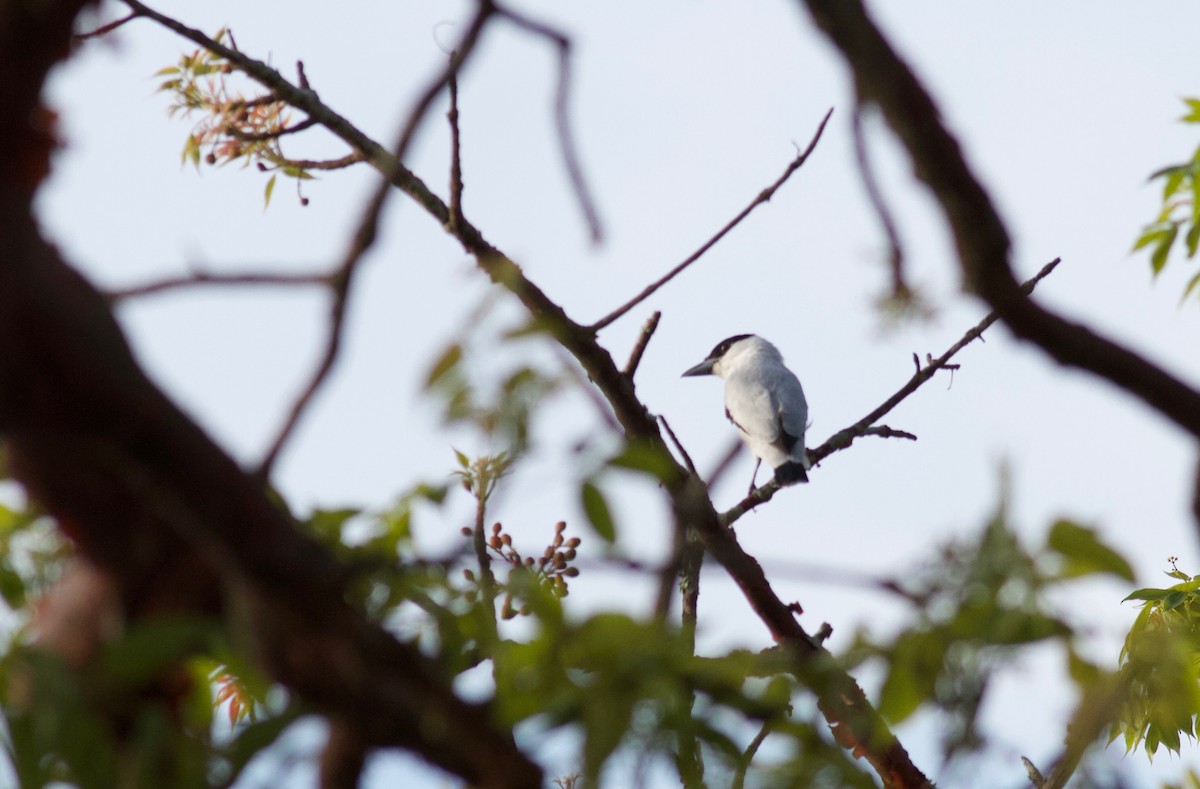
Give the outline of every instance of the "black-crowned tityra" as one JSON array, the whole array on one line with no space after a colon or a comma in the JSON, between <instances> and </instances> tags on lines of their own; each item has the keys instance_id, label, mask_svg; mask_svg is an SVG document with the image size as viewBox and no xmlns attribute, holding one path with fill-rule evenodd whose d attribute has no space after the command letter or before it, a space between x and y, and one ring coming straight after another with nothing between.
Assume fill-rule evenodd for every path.
<instances>
[{"instance_id":1,"label":"black-crowned tityra","mask_svg":"<svg viewBox=\"0 0 1200 789\"><path fill-rule=\"evenodd\" d=\"M769 342L753 334L731 336L716 345L704 361L684 372L683 376L715 375L725 380L725 413L737 428L741 439L756 457L755 476L763 460L774 469L775 482L782 485L808 481L804 437L808 416L807 402L799 380L785 365L780 351ZM752 477L751 492L755 488Z\"/></svg>"}]
</instances>

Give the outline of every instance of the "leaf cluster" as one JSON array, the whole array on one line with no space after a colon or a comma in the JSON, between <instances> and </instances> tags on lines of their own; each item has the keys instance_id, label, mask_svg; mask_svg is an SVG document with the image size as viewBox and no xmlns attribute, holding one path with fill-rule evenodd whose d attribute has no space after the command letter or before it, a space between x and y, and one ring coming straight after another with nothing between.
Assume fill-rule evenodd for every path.
<instances>
[{"instance_id":1,"label":"leaf cluster","mask_svg":"<svg viewBox=\"0 0 1200 789\"><path fill-rule=\"evenodd\" d=\"M1063 519L1052 525L1045 544L1036 554L1023 547L1008 523L1003 505L975 540L952 542L942 548L936 562L889 585L913 605L913 618L896 635L881 640L860 632L845 658L852 667L870 659L883 664L885 675L878 703L879 712L894 722L903 721L925 706L943 715L943 747L947 758L981 748L986 743L978 726L979 714L996 670L1012 662L1021 647L1055 641L1071 652L1075 631L1069 622L1047 606L1047 594L1055 587L1076 578L1104 574L1131 581L1133 571L1126 560L1100 540L1093 530Z\"/></svg>"},{"instance_id":2,"label":"leaf cluster","mask_svg":"<svg viewBox=\"0 0 1200 789\"><path fill-rule=\"evenodd\" d=\"M1194 741L1197 736L1197 721L1200 716L1200 577L1189 576L1173 566L1167 574L1180 582L1164 588L1141 588L1129 594L1126 601L1141 601L1143 605L1125 640L1120 656L1121 672L1127 688L1120 714L1110 730L1110 741L1121 737L1128 752L1141 745L1150 757L1161 747L1178 754L1183 736Z\"/></svg>"},{"instance_id":3,"label":"leaf cluster","mask_svg":"<svg viewBox=\"0 0 1200 789\"><path fill-rule=\"evenodd\" d=\"M199 116L183 147L180 161L193 164L198 171L202 160L209 165L222 165L240 161L243 167L253 164L259 171L272 173L265 186L263 203L269 206L278 172L298 182L314 178L309 165L285 155L281 143L282 136L302 129L293 120L289 105L268 93L247 97L229 84L236 67L220 55L205 48L183 54L176 65L163 68L154 75L162 79L157 91L168 93L172 100L167 112L171 115ZM213 37L217 43L228 44L231 34L224 27ZM307 204L307 199L300 196L301 204Z\"/></svg>"},{"instance_id":4,"label":"leaf cluster","mask_svg":"<svg viewBox=\"0 0 1200 789\"><path fill-rule=\"evenodd\" d=\"M1188 161L1162 168L1151 174L1150 181L1162 180L1161 209L1155 221L1144 227L1133 247L1134 251L1149 247L1151 269L1156 276L1165 268L1169 255L1183 232L1183 249L1188 259L1194 258L1200 246L1200 161L1200 147L1199 146ZM1180 120L1186 123L1200 123L1200 99L1184 98L1188 110ZM1185 300L1200 284L1200 272L1188 281L1183 296Z\"/></svg>"}]
</instances>

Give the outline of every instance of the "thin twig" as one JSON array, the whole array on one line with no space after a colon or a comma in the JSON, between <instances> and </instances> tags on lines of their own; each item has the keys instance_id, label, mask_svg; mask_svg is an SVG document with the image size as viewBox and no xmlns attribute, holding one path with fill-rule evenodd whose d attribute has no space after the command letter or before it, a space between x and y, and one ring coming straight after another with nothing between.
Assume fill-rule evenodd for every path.
<instances>
[{"instance_id":1,"label":"thin twig","mask_svg":"<svg viewBox=\"0 0 1200 789\"><path fill-rule=\"evenodd\" d=\"M569 180L587 225L593 244L599 244L603 238L603 227L583 173L569 121L569 108L571 77L571 43L566 35L544 24L532 20L506 7L497 9L499 15L525 30L551 41L558 49L558 77L555 92L555 122L558 141Z\"/></svg>"},{"instance_id":2,"label":"thin twig","mask_svg":"<svg viewBox=\"0 0 1200 789\"><path fill-rule=\"evenodd\" d=\"M458 100L457 71L450 71L447 81L450 105L447 116L450 129L451 151L449 194L449 203L450 215L448 229L451 233L457 233L463 219L462 206L463 181L462 176ZM451 53L452 62L457 53Z\"/></svg>"},{"instance_id":3,"label":"thin twig","mask_svg":"<svg viewBox=\"0 0 1200 789\"><path fill-rule=\"evenodd\" d=\"M120 27L139 16L135 11L126 16L106 24L90 32L74 34L73 39L76 41L81 41L102 36Z\"/></svg>"},{"instance_id":4,"label":"thin twig","mask_svg":"<svg viewBox=\"0 0 1200 789\"><path fill-rule=\"evenodd\" d=\"M681 524L677 522L674 526L671 554L666 562L655 570L658 580L658 589L655 602L654 610L656 618L665 622L670 611L683 559L686 542L686 536Z\"/></svg>"},{"instance_id":5,"label":"thin twig","mask_svg":"<svg viewBox=\"0 0 1200 789\"><path fill-rule=\"evenodd\" d=\"M693 474L698 474L690 456L685 449L670 426L665 416L659 415L658 419L667 433L672 442L681 455L689 471Z\"/></svg>"},{"instance_id":6,"label":"thin twig","mask_svg":"<svg viewBox=\"0 0 1200 789\"><path fill-rule=\"evenodd\" d=\"M908 432L894 429L886 425L871 426L862 434L865 436L874 436L886 438L901 438L914 441L918 440L917 436Z\"/></svg>"},{"instance_id":7,"label":"thin twig","mask_svg":"<svg viewBox=\"0 0 1200 789\"><path fill-rule=\"evenodd\" d=\"M496 594L496 581L491 565L491 558L488 553L488 538L485 531L487 494L483 489L476 491L476 511L472 540L475 557L480 573L479 589L481 596L481 602L489 629L488 643L494 643L497 633L497 616L495 608Z\"/></svg>"},{"instance_id":8,"label":"thin twig","mask_svg":"<svg viewBox=\"0 0 1200 789\"><path fill-rule=\"evenodd\" d=\"M871 433L872 426L944 367L955 354L972 341L981 338L982 333L999 319L999 313L993 312L969 330L941 356L923 368L919 368L909 381L883 403L854 424L836 433L820 446L807 452L808 460L814 465L835 452L845 449L857 438L868 434L881 435L881 433ZM722 525L729 526L748 511L771 499L781 487L772 480L753 491L736 505L720 515ZM1057 257L1047 264L1033 277L1021 285L1021 290L1027 294L1061 262ZM917 439L909 433L899 437Z\"/></svg>"},{"instance_id":9,"label":"thin twig","mask_svg":"<svg viewBox=\"0 0 1200 789\"><path fill-rule=\"evenodd\" d=\"M361 152L355 151L340 158L331 160L305 160L285 159L281 160L282 165L304 170L316 170L329 171L343 169L366 160Z\"/></svg>"},{"instance_id":10,"label":"thin twig","mask_svg":"<svg viewBox=\"0 0 1200 789\"><path fill-rule=\"evenodd\" d=\"M735 439L729 443L729 447L710 473L706 478L706 484L711 491L732 465L734 460L738 457L744 445L740 439Z\"/></svg>"},{"instance_id":11,"label":"thin twig","mask_svg":"<svg viewBox=\"0 0 1200 789\"><path fill-rule=\"evenodd\" d=\"M647 298L695 262L747 217L754 209L770 200L778 189L803 165L815 148L833 112L832 107L823 118L808 146L792 160L779 178L764 190L736 216L694 252L673 268L664 276L648 286L635 297L589 326L592 331L598 331L611 324Z\"/></svg>"},{"instance_id":12,"label":"thin twig","mask_svg":"<svg viewBox=\"0 0 1200 789\"><path fill-rule=\"evenodd\" d=\"M731 785L731 789L743 789L747 771L762 744L771 732L772 724L771 719L763 722L761 729L749 744L739 760Z\"/></svg>"},{"instance_id":13,"label":"thin twig","mask_svg":"<svg viewBox=\"0 0 1200 789\"><path fill-rule=\"evenodd\" d=\"M251 133L243 132L233 126L227 126L221 129L231 137L244 142L257 142L274 140L304 131L318 124L314 118L307 118L295 124L281 129L263 132Z\"/></svg>"},{"instance_id":14,"label":"thin twig","mask_svg":"<svg viewBox=\"0 0 1200 789\"><path fill-rule=\"evenodd\" d=\"M641 332L623 372L626 377L632 379L639 365L644 352L658 325L661 318L661 311L655 311L643 326Z\"/></svg>"},{"instance_id":15,"label":"thin twig","mask_svg":"<svg viewBox=\"0 0 1200 789\"><path fill-rule=\"evenodd\" d=\"M857 101L852 116L852 127L855 152L859 170L868 199L883 229L889 248L888 259L892 280L892 298L901 298L912 293L904 278L904 255L895 221L884 199L869 158L862 124L863 106L862 101Z\"/></svg>"},{"instance_id":16,"label":"thin twig","mask_svg":"<svg viewBox=\"0 0 1200 789\"><path fill-rule=\"evenodd\" d=\"M384 177L366 206L346 254L337 269L331 286L333 291L328 336L323 354L309 381L294 402L275 438L256 471L261 479L267 479L280 453L292 435L301 417L327 378L339 354L352 281L362 257L375 242L381 212L391 192L396 172L381 171ZM492 4L483 0L448 67L448 71L438 76L417 102L393 149L392 158L396 168L400 167L416 129L427 112L434 98L453 72L458 70L472 51L484 24L492 11Z\"/></svg>"},{"instance_id":17,"label":"thin twig","mask_svg":"<svg viewBox=\"0 0 1200 789\"><path fill-rule=\"evenodd\" d=\"M579 391L592 401L598 413L608 427L619 434L623 431L619 421L615 415L611 404L596 388L578 364L578 360L567 352L561 345L556 343L551 346L562 362L563 368L577 383Z\"/></svg>"},{"instance_id":18,"label":"thin twig","mask_svg":"<svg viewBox=\"0 0 1200 789\"><path fill-rule=\"evenodd\" d=\"M194 270L191 274L164 278L137 285L107 291L105 295L111 304L116 304L128 299L161 293L186 288L205 286L314 286L329 287L332 275L321 273L305 273L245 272L225 274Z\"/></svg>"}]
</instances>

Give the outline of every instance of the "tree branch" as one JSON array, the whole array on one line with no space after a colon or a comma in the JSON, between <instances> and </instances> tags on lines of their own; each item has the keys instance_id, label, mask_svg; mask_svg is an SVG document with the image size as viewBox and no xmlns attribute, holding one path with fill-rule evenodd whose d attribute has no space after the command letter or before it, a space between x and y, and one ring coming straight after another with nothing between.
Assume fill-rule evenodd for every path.
<instances>
[{"instance_id":1,"label":"tree branch","mask_svg":"<svg viewBox=\"0 0 1200 789\"><path fill-rule=\"evenodd\" d=\"M832 107L823 118L808 146L796 156L776 181L760 192L756 198L728 223L700 247L658 280L652 283L632 299L589 326L593 332L597 332L620 318L694 263L726 235L752 213L754 209L770 200L796 170L802 166L815 148L833 112Z\"/></svg>"},{"instance_id":2,"label":"tree branch","mask_svg":"<svg viewBox=\"0 0 1200 789\"><path fill-rule=\"evenodd\" d=\"M593 244L599 244L603 239L603 229L598 212L583 173L570 125L569 112L571 73L570 40L565 34L505 7L497 7L498 14L524 30L549 40L558 50L558 76L555 94L555 125L561 153L571 186L584 216Z\"/></svg>"},{"instance_id":3,"label":"tree branch","mask_svg":"<svg viewBox=\"0 0 1200 789\"><path fill-rule=\"evenodd\" d=\"M320 273L307 274L267 272L216 273L197 270L189 274L159 279L141 284L107 291L104 296L114 305L129 299L192 287L235 286L312 286L329 287L333 275Z\"/></svg>"},{"instance_id":4,"label":"tree branch","mask_svg":"<svg viewBox=\"0 0 1200 789\"><path fill-rule=\"evenodd\" d=\"M930 189L946 217L954 237L963 276L969 288L992 307L1015 335L1035 344L1060 363L1087 370L1128 391L1196 437L1200 437L1200 392L1122 345L1041 307L1021 292L1009 263L1009 236L985 189L971 172L955 138L947 131L931 96L872 21L860 0L801 0L818 26L842 53L854 75L857 91L862 100L876 104L909 154L916 174Z\"/></svg>"},{"instance_id":5,"label":"tree branch","mask_svg":"<svg viewBox=\"0 0 1200 789\"><path fill-rule=\"evenodd\" d=\"M473 784L520 789L541 784L540 770L515 745L510 736L491 729L489 710L457 699L435 666L344 602L341 569L335 558L270 501L262 485L247 474L147 379L135 361L104 299L41 237L32 213L32 193L46 171L49 134L41 125L40 90L49 67L67 53L73 19L83 2L45 2L35 5L9 2L0 15L0 105L0 140L10 165L0 170L0 427L13 474L78 543L80 550L114 576L131 616L152 608L183 613L219 610L242 625L229 628L251 640L248 648L274 678L332 717L353 721L365 746L392 745L409 748Z\"/></svg>"},{"instance_id":6,"label":"tree branch","mask_svg":"<svg viewBox=\"0 0 1200 789\"><path fill-rule=\"evenodd\" d=\"M904 275L904 255L897 228L874 174L867 147L862 123L863 107L861 102L856 102L852 117L852 128L855 153L861 178L870 203L879 220L889 247L888 259L891 276L891 298L901 298L911 293Z\"/></svg>"},{"instance_id":7,"label":"tree branch","mask_svg":"<svg viewBox=\"0 0 1200 789\"><path fill-rule=\"evenodd\" d=\"M635 374L645 350L656 329L661 318L661 312L656 310L643 326L629 359L623 371L627 377L632 378Z\"/></svg>"},{"instance_id":8,"label":"tree branch","mask_svg":"<svg viewBox=\"0 0 1200 789\"><path fill-rule=\"evenodd\" d=\"M470 55L493 8L487 0L481 0L476 14L451 58L446 71L432 83L418 101L400 135L390 159L394 172L384 172L385 179L375 191L363 212L348 249L332 280L332 300L329 332L323 354L309 381L292 405L283 424L260 464L257 473L264 480L268 479L276 460L293 433L301 417L329 375L340 350L352 279L363 256L377 238L379 216L390 194L393 181L403 169L401 164L417 128L437 95Z\"/></svg>"}]
</instances>

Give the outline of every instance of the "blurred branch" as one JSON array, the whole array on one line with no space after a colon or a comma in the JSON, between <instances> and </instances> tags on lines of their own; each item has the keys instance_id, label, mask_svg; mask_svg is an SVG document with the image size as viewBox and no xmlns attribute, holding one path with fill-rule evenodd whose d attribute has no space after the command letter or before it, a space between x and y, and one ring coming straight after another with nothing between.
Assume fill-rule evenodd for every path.
<instances>
[{"instance_id":1,"label":"blurred branch","mask_svg":"<svg viewBox=\"0 0 1200 789\"><path fill-rule=\"evenodd\" d=\"M941 369L948 366L948 361L973 340L982 339L983 332L1001 318L998 312L993 312L969 330L937 359L933 359L922 369L918 363L916 371L907 383L875 409L852 425L836 433L815 449L808 450L807 455L810 462L815 465L833 453L848 448L857 438L868 435L905 438L916 440L914 435L884 427L873 428L874 424L930 379ZM772 480L753 491L735 506L721 515L722 522L729 526L751 509L771 499L781 487ZM1057 258L1048 263L1034 276L1021 285L1022 290L1029 292L1056 268L1061 261Z\"/></svg>"},{"instance_id":2,"label":"blurred branch","mask_svg":"<svg viewBox=\"0 0 1200 789\"><path fill-rule=\"evenodd\" d=\"M820 29L842 53L853 74L859 99L877 105L910 157L916 174L930 189L946 217L955 240L960 266L967 286L990 306L1017 337L1032 342L1060 363L1090 371L1138 397L1192 435L1200 438L1200 393L1174 375L1119 344L1036 304L1021 290L1010 267L1010 236L988 195L967 164L958 143L944 125L932 97L872 21L861 0L800 0Z\"/></svg>"},{"instance_id":3,"label":"blurred branch","mask_svg":"<svg viewBox=\"0 0 1200 789\"><path fill-rule=\"evenodd\" d=\"M356 151L337 159L325 160L309 160L285 158L280 160L280 166L293 167L302 170L311 170L330 171L343 169L364 161L363 155ZM288 129L298 129L299 125Z\"/></svg>"},{"instance_id":4,"label":"blurred branch","mask_svg":"<svg viewBox=\"0 0 1200 789\"><path fill-rule=\"evenodd\" d=\"M294 402L275 438L260 464L256 473L264 480L269 479L274 463L292 435L301 417L329 375L340 351L352 280L360 262L377 238L379 218L388 198L391 194L394 174L384 173L385 179L377 188L362 213L359 223L341 263L331 279L332 299L327 340L323 354L309 381ZM493 10L489 2L481 2L476 14L451 58L446 70L432 82L413 108L393 150L391 160L398 171L417 128L436 96L471 54L485 23Z\"/></svg>"},{"instance_id":5,"label":"blurred branch","mask_svg":"<svg viewBox=\"0 0 1200 789\"><path fill-rule=\"evenodd\" d=\"M628 378L632 379L639 365L644 352L658 325L661 318L661 312L656 310L643 326L629 359L623 371Z\"/></svg>"},{"instance_id":6,"label":"blurred branch","mask_svg":"<svg viewBox=\"0 0 1200 789\"><path fill-rule=\"evenodd\" d=\"M355 789L359 787L368 751L352 726L340 721L331 721L325 746L321 753L319 768L319 786L323 789Z\"/></svg>"},{"instance_id":7,"label":"blurred branch","mask_svg":"<svg viewBox=\"0 0 1200 789\"><path fill-rule=\"evenodd\" d=\"M911 292L904 275L904 254L895 222L884 198L875 176L868 152L862 122L863 106L860 100L855 105L852 115L852 128L855 153L860 174L870 203L883 229L889 248L888 258L891 275L891 298L903 298Z\"/></svg>"},{"instance_id":8,"label":"blurred branch","mask_svg":"<svg viewBox=\"0 0 1200 789\"><path fill-rule=\"evenodd\" d=\"M195 287L230 286L312 286L329 287L332 275L318 273L294 274L267 272L216 273L196 270L189 274L159 279L137 285L107 291L104 295L113 305L129 299L176 290Z\"/></svg>"},{"instance_id":9,"label":"blurred branch","mask_svg":"<svg viewBox=\"0 0 1200 789\"><path fill-rule=\"evenodd\" d=\"M115 578L130 617L154 607L179 614L222 612L230 629L249 642L243 647L276 680L330 718L352 721L357 736L367 746L393 745L410 749L474 785L520 789L541 785L540 769L515 745L510 734L493 729L489 709L457 699L442 671L412 646L401 642L346 601L342 565L272 500L260 480L246 473L146 377L138 365L103 296L63 260L59 251L42 237L31 206L36 187L48 173L47 131L30 120L41 116L40 93L48 70L69 51L70 31L83 1L47 0L38 4L7 3L0 21L0 106L0 143L11 165L0 169L0 379L0 427L12 473L39 504L77 537L78 549Z\"/></svg>"},{"instance_id":10,"label":"blurred branch","mask_svg":"<svg viewBox=\"0 0 1200 789\"><path fill-rule=\"evenodd\" d=\"M497 7L497 14L530 33L543 37L555 45L558 51L558 78L555 93L555 122L558 141L568 177L588 227L593 244L599 244L603 238L603 228L593 199L583 174L573 135L570 128L569 109L571 74L570 40L566 35L545 24L533 20L506 7Z\"/></svg>"},{"instance_id":11,"label":"blurred branch","mask_svg":"<svg viewBox=\"0 0 1200 789\"><path fill-rule=\"evenodd\" d=\"M832 108L825 114L808 146L795 157L776 181L760 192L756 198L712 237L665 275L645 288L635 297L589 326L593 332L597 332L614 322L650 296L695 262L747 217L754 209L770 200L796 170L802 166L815 148L833 112Z\"/></svg>"},{"instance_id":12,"label":"blurred branch","mask_svg":"<svg viewBox=\"0 0 1200 789\"><path fill-rule=\"evenodd\" d=\"M75 34L72 38L76 41L82 41L103 36L117 29L137 17L139 15L135 13L131 13L114 21L105 24L89 32Z\"/></svg>"}]
</instances>

